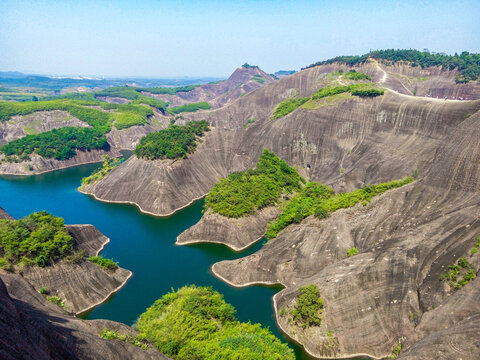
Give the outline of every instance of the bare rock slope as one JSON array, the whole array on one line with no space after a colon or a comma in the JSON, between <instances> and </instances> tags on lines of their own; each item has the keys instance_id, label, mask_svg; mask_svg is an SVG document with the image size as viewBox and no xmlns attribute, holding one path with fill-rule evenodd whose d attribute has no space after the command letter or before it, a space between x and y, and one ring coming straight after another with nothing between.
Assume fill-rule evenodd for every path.
<instances>
[{"instance_id":1,"label":"bare rock slope","mask_svg":"<svg viewBox=\"0 0 480 360\"><path fill-rule=\"evenodd\" d=\"M82 320L68 315L63 312L55 305L49 302L41 295L24 279L18 275L12 274L1 274L0 279L0 334L0 358L5 360L30 359L62 359L66 360L75 359L156 359L165 360L169 359L153 348L146 350L123 341L109 340L102 339L98 334L104 328L113 329L122 334L136 335L135 331L125 325L106 320Z\"/></svg>"},{"instance_id":2,"label":"bare rock slope","mask_svg":"<svg viewBox=\"0 0 480 360\"><path fill-rule=\"evenodd\" d=\"M368 205L337 211L327 219L307 218L302 223L288 227L256 253L244 258L216 263L212 268L216 275L234 286L257 284L282 284L286 287L274 297L277 321L285 333L303 345L311 355L324 359L363 357L368 358L387 358L402 343L401 357L429 359L446 358L477 359L480 355L478 341L470 337L478 331L479 308L475 301L480 286L477 278L458 290L440 278L460 257L465 256L477 274L480 267L480 255L470 253L480 233L480 111L480 100L457 100L461 98L478 99L479 83L454 84L455 72L397 67L371 62L355 69L370 75L379 86L386 88L385 95L370 100L343 95L330 102L319 101L308 108L301 107L284 117L272 121L273 110L280 101L293 96L308 96L326 84L327 74L347 67L337 64L314 67L265 86L220 109L184 117L186 121L206 118L214 126L194 153L188 159L175 162L160 161L152 162L132 158L114 170L111 174L87 190L101 200L131 202L153 214L166 215L202 196L222 177L233 171L254 167L262 148L268 148L294 166L309 180L318 180L330 185L337 191L349 191L367 184L401 178L417 170L421 177L413 183L374 198ZM179 237L178 242L202 241L221 242L239 249L261 235L266 222L243 236L240 224L207 212L199 223ZM296 305L300 286L316 283L325 302L321 326L303 328L292 321L288 311ZM360 251L358 255L347 257L347 249L357 247ZM420 96L412 96L415 83ZM435 96L457 97L445 100ZM249 119L256 120L244 128Z\"/></svg>"}]
</instances>

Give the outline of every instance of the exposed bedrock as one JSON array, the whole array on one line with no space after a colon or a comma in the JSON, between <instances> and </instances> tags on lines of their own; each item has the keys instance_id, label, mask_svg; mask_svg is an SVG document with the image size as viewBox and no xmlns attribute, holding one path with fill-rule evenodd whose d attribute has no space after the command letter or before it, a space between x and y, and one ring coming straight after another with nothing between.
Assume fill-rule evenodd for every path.
<instances>
[{"instance_id":1,"label":"exposed bedrock","mask_svg":"<svg viewBox=\"0 0 480 360\"><path fill-rule=\"evenodd\" d=\"M199 222L185 231L177 237L176 245L185 245L205 242L223 244L236 251L244 250L262 238L267 228L268 222L276 218L279 212L276 207L270 206L257 211L251 215L238 218L230 218L214 213L210 210L207 211Z\"/></svg>"},{"instance_id":2,"label":"exposed bedrock","mask_svg":"<svg viewBox=\"0 0 480 360\"><path fill-rule=\"evenodd\" d=\"M44 296L38 293L25 279L18 275L2 273L0 277L0 334L0 358L5 360L22 359L83 359L161 359L165 360L169 359L153 348L146 350L135 346L127 342L102 339L98 334L104 328L112 329L124 334L136 336L136 332L126 325L106 320L83 320L67 315L57 306L47 301Z\"/></svg>"},{"instance_id":3,"label":"exposed bedrock","mask_svg":"<svg viewBox=\"0 0 480 360\"><path fill-rule=\"evenodd\" d=\"M213 264L213 272L232 285L243 286L254 283L282 283L287 287L274 297L277 322L288 335L303 345L309 353L320 358L337 358L363 356L378 358L389 356L402 339L405 357L426 359L449 358L476 359L480 356L479 340L468 338L478 331L480 312L474 299L478 299L479 283L478 278L457 291L440 277L462 256L466 257L477 273L480 267L480 255L470 253L480 233L480 148L478 141L480 134L480 114L476 113L462 122L435 152L431 168L422 179L399 189L389 191L375 198L366 206L359 205L333 213L329 218L321 220L311 217L299 224L288 227L256 253L245 258ZM298 296L298 287L312 283L318 286L327 306L322 313L322 326L303 329L289 321L287 316L280 316L282 308L291 309ZM359 254L348 258L345 250L354 246L360 250Z\"/></svg>"},{"instance_id":4,"label":"exposed bedrock","mask_svg":"<svg viewBox=\"0 0 480 360\"><path fill-rule=\"evenodd\" d=\"M335 106L327 106L314 110L299 109L280 119L270 120L273 104L268 104L265 93L283 82L294 82L296 74L266 86L242 98L230 106L202 114L214 127L204 138L194 153L184 160L147 161L133 157L115 169L101 181L85 188L85 192L93 194L98 200L135 203L145 212L162 216L166 216L205 195L218 180L234 171L243 170L254 166L262 150L268 148L292 165L297 165L302 175L311 180L318 180L331 185L337 190L351 190L367 183L389 181L395 176L399 178L418 170L421 174L428 171L434 158L436 150L468 116L480 109L480 101L459 102L444 102L432 99L409 97L390 92L383 96L375 99L350 98ZM242 126L253 114L260 117L246 129ZM258 104L252 99L245 98L254 96L259 100ZM199 113L194 119L201 119Z\"/></svg>"}]
</instances>

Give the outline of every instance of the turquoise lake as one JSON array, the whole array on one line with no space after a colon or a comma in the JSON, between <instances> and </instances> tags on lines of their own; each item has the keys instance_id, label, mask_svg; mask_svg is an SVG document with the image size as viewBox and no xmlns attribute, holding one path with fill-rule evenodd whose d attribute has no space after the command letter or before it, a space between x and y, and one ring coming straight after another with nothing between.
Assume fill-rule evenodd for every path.
<instances>
[{"instance_id":1,"label":"turquoise lake","mask_svg":"<svg viewBox=\"0 0 480 360\"><path fill-rule=\"evenodd\" d=\"M87 315L87 319L108 319L132 325L141 313L157 299L171 290L190 284L201 286L211 286L224 295L226 301L236 307L239 320L260 323L282 339L288 341L279 331L275 323L273 313L272 297L280 288L253 286L242 288L234 288L221 281L211 274L210 268L213 263L223 260L243 257L256 251L262 246L260 242L244 252L236 253L221 245L207 244L191 246L178 246L174 245L177 236L200 219L203 201L199 201L167 218L160 218L143 214L135 207L130 205L103 203L77 191L81 178L89 175L99 164L89 164L28 177L6 176L0 178L0 206L17 219L35 211L44 210L64 218L66 224L92 224L112 240L102 252L103 256L114 259L121 267L131 270L134 274L124 287L107 301ZM292 344L298 359L310 359L299 347Z\"/></svg>"}]
</instances>

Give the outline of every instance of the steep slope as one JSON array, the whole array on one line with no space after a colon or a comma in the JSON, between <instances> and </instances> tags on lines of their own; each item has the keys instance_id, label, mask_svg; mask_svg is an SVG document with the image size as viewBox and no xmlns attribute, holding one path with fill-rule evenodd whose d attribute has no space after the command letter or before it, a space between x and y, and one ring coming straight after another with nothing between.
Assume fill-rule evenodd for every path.
<instances>
[{"instance_id":1,"label":"steep slope","mask_svg":"<svg viewBox=\"0 0 480 360\"><path fill-rule=\"evenodd\" d=\"M324 65L305 70L259 89L228 106L207 113L186 115L184 121L206 119L214 126L193 155L181 161L144 161L133 157L88 190L101 200L134 202L144 211L159 215L165 215L207 193L216 181L234 171L253 167L263 148L268 148L292 165L297 165L303 177L331 185L337 191L349 191L366 185L400 178L417 170L420 175L417 181L404 187L386 192L369 203L338 211L323 220L311 217L288 227L256 253L241 259L221 262L213 266L213 273L234 286L282 283L286 288L274 297L277 321L286 334L303 345L307 351L318 358L389 357L402 341L402 354L411 358L438 358L439 354L473 360L480 356L479 347L468 338L478 330L478 307L472 302L478 290L478 279L457 290L440 277L463 255L477 273L480 267L480 256L470 252L479 235L480 151L480 102L409 95L409 83L398 74L419 77L431 70L433 79L423 81L423 94L448 93L463 97L476 97L480 87L479 83L455 84L454 73L437 69L409 69L389 66L373 61L360 66L355 70L368 74L380 86L386 88L385 95L370 99L341 95L328 102L320 101L298 109L276 120L271 119L275 105L288 98L309 96L329 82L330 73L349 69L343 65ZM242 236L240 223L207 212L199 223L179 237L178 244L201 241L222 242L238 250L262 235L262 225ZM292 322L289 312L296 304L301 286L316 284L325 303L321 325L305 328ZM357 247L361 253L352 257L347 257L347 249Z\"/></svg>"},{"instance_id":2,"label":"steep slope","mask_svg":"<svg viewBox=\"0 0 480 360\"><path fill-rule=\"evenodd\" d=\"M78 319L65 314L57 306L50 303L39 294L23 279L19 275L7 274L0 277L0 331L2 335L0 339L0 358L7 360L14 359L162 359L169 359L153 348L146 350L126 342L103 339L97 334L104 328L114 329L123 334L137 335L132 329L125 325L105 320L97 320L87 321Z\"/></svg>"},{"instance_id":3,"label":"steep slope","mask_svg":"<svg viewBox=\"0 0 480 360\"><path fill-rule=\"evenodd\" d=\"M144 92L147 95L170 103L170 106L177 106L189 103L196 102L208 101L213 108L219 108L227 104L248 93L274 81L273 77L263 71L259 67L246 64L235 70L227 80L218 82L201 85L188 92L178 92L174 95L160 95Z\"/></svg>"}]
</instances>

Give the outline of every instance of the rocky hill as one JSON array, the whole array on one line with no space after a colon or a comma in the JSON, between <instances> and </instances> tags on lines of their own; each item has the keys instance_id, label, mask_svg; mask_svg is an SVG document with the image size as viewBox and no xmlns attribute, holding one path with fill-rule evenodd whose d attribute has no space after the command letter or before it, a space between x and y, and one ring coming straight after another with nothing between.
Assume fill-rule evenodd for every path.
<instances>
[{"instance_id":1,"label":"rocky hill","mask_svg":"<svg viewBox=\"0 0 480 360\"><path fill-rule=\"evenodd\" d=\"M166 102L171 103L171 106L177 106L197 102L208 101L213 108L218 108L232 102L238 98L248 93L274 81L273 77L263 71L258 67L245 64L235 70L230 77L226 80L218 82L201 85L188 92L178 92L174 95L158 95L145 92L146 95L157 98Z\"/></svg>"},{"instance_id":2,"label":"rocky hill","mask_svg":"<svg viewBox=\"0 0 480 360\"><path fill-rule=\"evenodd\" d=\"M473 251L479 235L480 183L479 148L480 124L480 83L455 84L455 71L399 65L392 66L373 60L353 68L370 77L377 87L385 89L384 96L365 98L342 94L318 100L310 100L285 116L274 118L273 114L278 104L286 99L308 97L335 81L340 87L349 85L337 75L352 70L347 65L336 63L312 67L265 86L220 109L186 116L184 121L207 119L212 126L194 153L180 161L164 160L148 161L133 157L115 169L105 179L85 189L99 200L134 203L144 212L165 216L205 195L219 179L232 172L253 167L263 149L268 148L297 169L308 180L316 180L332 186L335 191L350 191L368 184L388 181L416 173L419 179L407 186L386 192L369 203L336 212L326 219L311 217L288 227L256 253L241 259L221 262L213 266L214 274L236 287L254 284L282 284L286 287L274 297L277 321L286 334L303 345L308 352L317 358L383 358L400 353L400 357L429 359L446 358L477 359L480 355L480 344L474 335L479 329L480 309L476 301L480 283L477 278L460 286L456 280L446 281L444 275L464 257L475 275L480 267L479 253ZM178 243L203 241L222 242L238 251L263 235L269 216L254 213L253 218L232 221L207 212L201 222L180 236ZM301 286L317 285L325 304L320 325L303 327L292 321L288 311L297 303ZM346 250L357 247L360 253L349 258Z\"/></svg>"}]
</instances>

